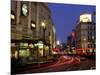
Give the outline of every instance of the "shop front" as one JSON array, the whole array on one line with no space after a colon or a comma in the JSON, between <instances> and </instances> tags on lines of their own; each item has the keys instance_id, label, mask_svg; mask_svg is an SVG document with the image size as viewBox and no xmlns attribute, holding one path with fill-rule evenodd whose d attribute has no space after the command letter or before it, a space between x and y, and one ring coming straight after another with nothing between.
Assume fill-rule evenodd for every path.
<instances>
[{"instance_id":1,"label":"shop front","mask_svg":"<svg viewBox=\"0 0 100 75\"><path fill-rule=\"evenodd\" d=\"M27 40L23 40L25 41L21 40L17 41L19 40L15 41L13 41L11 45L11 58L17 59L19 64L23 64L21 65L25 64L29 64L43 62L47 61L49 58L50 50L49 45L45 44L44 42L40 40L35 41L29 40L31 41ZM45 54L45 58L44 56Z\"/></svg>"}]
</instances>

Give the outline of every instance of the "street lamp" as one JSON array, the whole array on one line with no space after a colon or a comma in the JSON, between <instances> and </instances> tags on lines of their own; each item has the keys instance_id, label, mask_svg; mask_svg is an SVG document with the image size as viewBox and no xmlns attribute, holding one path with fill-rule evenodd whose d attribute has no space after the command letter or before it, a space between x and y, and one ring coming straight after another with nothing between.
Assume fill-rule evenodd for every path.
<instances>
[{"instance_id":1,"label":"street lamp","mask_svg":"<svg viewBox=\"0 0 100 75\"><path fill-rule=\"evenodd\" d=\"M11 14L11 20L15 20L15 15L13 14Z\"/></svg>"},{"instance_id":2,"label":"street lamp","mask_svg":"<svg viewBox=\"0 0 100 75\"><path fill-rule=\"evenodd\" d=\"M43 29L43 40L45 44L45 34L46 26L45 22L41 22L41 25ZM45 56L45 48L43 44L43 56Z\"/></svg>"},{"instance_id":3,"label":"street lamp","mask_svg":"<svg viewBox=\"0 0 100 75\"><path fill-rule=\"evenodd\" d=\"M31 21L31 28L33 31L36 27L36 25L34 21Z\"/></svg>"},{"instance_id":4,"label":"street lamp","mask_svg":"<svg viewBox=\"0 0 100 75\"><path fill-rule=\"evenodd\" d=\"M59 50L60 51L61 46L60 45L60 41L59 40L56 42L57 46L56 46Z\"/></svg>"},{"instance_id":5,"label":"street lamp","mask_svg":"<svg viewBox=\"0 0 100 75\"><path fill-rule=\"evenodd\" d=\"M34 31L36 28L36 23L33 21L31 21L30 28L31 26L32 34L33 39L34 41L34 37L33 34L34 36ZM29 43L30 53L31 51L31 56L32 56L34 52L33 47L33 43L31 43L30 45Z\"/></svg>"},{"instance_id":6,"label":"street lamp","mask_svg":"<svg viewBox=\"0 0 100 75\"><path fill-rule=\"evenodd\" d=\"M15 20L15 14L11 9L11 16L10 14L11 20Z\"/></svg>"},{"instance_id":7,"label":"street lamp","mask_svg":"<svg viewBox=\"0 0 100 75\"><path fill-rule=\"evenodd\" d=\"M60 45L60 41L58 39L57 44L58 45Z\"/></svg>"},{"instance_id":8,"label":"street lamp","mask_svg":"<svg viewBox=\"0 0 100 75\"><path fill-rule=\"evenodd\" d=\"M34 29L36 26L36 25L32 23L31 25Z\"/></svg>"},{"instance_id":9,"label":"street lamp","mask_svg":"<svg viewBox=\"0 0 100 75\"><path fill-rule=\"evenodd\" d=\"M43 28L44 30L46 26L45 22L42 22L41 24Z\"/></svg>"},{"instance_id":10,"label":"street lamp","mask_svg":"<svg viewBox=\"0 0 100 75\"><path fill-rule=\"evenodd\" d=\"M11 24L14 25L15 25L16 22L15 21L16 19L15 14L12 10L10 16L11 20Z\"/></svg>"}]
</instances>

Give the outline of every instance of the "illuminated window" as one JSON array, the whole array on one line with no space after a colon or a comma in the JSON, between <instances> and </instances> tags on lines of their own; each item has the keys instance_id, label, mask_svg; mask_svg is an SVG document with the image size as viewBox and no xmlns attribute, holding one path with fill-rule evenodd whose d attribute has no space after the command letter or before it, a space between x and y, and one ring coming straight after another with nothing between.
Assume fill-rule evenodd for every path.
<instances>
[{"instance_id":1,"label":"illuminated window","mask_svg":"<svg viewBox=\"0 0 100 75\"><path fill-rule=\"evenodd\" d=\"M15 20L15 15L13 14L11 14L11 19L14 20Z\"/></svg>"},{"instance_id":2,"label":"illuminated window","mask_svg":"<svg viewBox=\"0 0 100 75\"><path fill-rule=\"evenodd\" d=\"M22 57L26 57L27 55L27 51L25 50L19 50L19 56Z\"/></svg>"}]
</instances>

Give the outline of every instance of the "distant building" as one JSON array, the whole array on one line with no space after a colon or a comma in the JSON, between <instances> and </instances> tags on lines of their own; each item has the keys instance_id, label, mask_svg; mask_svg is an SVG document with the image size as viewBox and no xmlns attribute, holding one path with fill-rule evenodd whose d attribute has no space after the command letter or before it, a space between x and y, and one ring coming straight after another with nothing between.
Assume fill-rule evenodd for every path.
<instances>
[{"instance_id":1,"label":"distant building","mask_svg":"<svg viewBox=\"0 0 100 75\"><path fill-rule=\"evenodd\" d=\"M74 28L69 36L68 35L67 42L67 53L70 54L76 54L76 32Z\"/></svg>"},{"instance_id":2,"label":"distant building","mask_svg":"<svg viewBox=\"0 0 100 75\"><path fill-rule=\"evenodd\" d=\"M91 55L95 53L95 50L96 46L94 45L96 45L95 41L96 37L96 26L95 22L93 22L92 18L92 14L86 13L80 15L79 22L77 23L76 30L76 46L77 54L80 55Z\"/></svg>"}]
</instances>

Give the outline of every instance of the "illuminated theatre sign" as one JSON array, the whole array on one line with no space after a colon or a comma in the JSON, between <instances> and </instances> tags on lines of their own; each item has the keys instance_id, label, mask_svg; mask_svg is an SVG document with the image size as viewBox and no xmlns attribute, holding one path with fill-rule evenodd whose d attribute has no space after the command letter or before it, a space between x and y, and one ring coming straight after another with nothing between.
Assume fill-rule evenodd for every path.
<instances>
[{"instance_id":1,"label":"illuminated theatre sign","mask_svg":"<svg viewBox=\"0 0 100 75\"><path fill-rule=\"evenodd\" d=\"M92 22L92 15L90 14L85 13L85 14L80 15L80 22Z\"/></svg>"}]
</instances>

